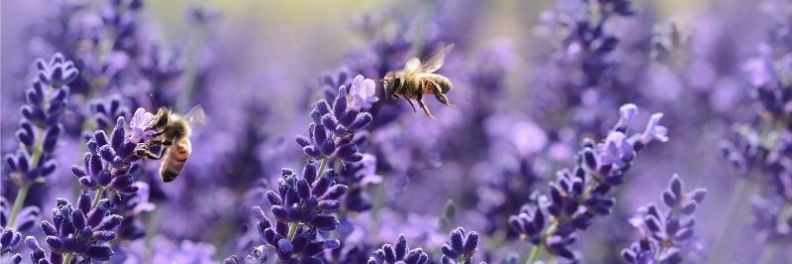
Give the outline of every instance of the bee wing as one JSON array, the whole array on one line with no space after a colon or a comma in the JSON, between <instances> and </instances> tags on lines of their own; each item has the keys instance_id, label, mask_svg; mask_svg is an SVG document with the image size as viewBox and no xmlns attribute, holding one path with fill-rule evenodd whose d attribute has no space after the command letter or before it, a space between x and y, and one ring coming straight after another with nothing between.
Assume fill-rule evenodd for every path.
<instances>
[{"instance_id":1,"label":"bee wing","mask_svg":"<svg viewBox=\"0 0 792 264\"><path fill-rule=\"evenodd\" d=\"M445 56L451 51L454 46L454 44L439 43L433 50L430 54L425 60L421 66L421 72L426 73L432 73L440 69L443 65Z\"/></svg>"},{"instance_id":2,"label":"bee wing","mask_svg":"<svg viewBox=\"0 0 792 264\"><path fill-rule=\"evenodd\" d=\"M196 105L183 116L183 119L189 123L191 125L198 125L202 126L206 124L207 120L207 118L203 109L200 105Z\"/></svg>"},{"instance_id":3,"label":"bee wing","mask_svg":"<svg viewBox=\"0 0 792 264\"><path fill-rule=\"evenodd\" d=\"M421 63L420 59L417 58L413 58L409 60L408 61L404 67L404 71L408 73L417 73L421 66Z\"/></svg>"}]
</instances>

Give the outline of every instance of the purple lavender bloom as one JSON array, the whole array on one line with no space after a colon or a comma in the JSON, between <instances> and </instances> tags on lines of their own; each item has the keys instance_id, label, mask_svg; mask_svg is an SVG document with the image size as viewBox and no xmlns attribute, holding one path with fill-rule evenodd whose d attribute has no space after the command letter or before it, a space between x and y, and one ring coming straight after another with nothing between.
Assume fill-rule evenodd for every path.
<instances>
[{"instance_id":1,"label":"purple lavender bloom","mask_svg":"<svg viewBox=\"0 0 792 264\"><path fill-rule=\"evenodd\" d=\"M114 125L116 120L120 117L128 117L129 113L129 109L123 105L120 96L112 96L106 100L96 100L90 104L90 112L92 113L92 117L97 129L107 131L105 132L110 132Z\"/></svg>"},{"instance_id":2,"label":"purple lavender bloom","mask_svg":"<svg viewBox=\"0 0 792 264\"><path fill-rule=\"evenodd\" d=\"M20 255L16 252L22 238L21 233L13 228L7 228L8 224L10 209L9 204L4 197L0 197L0 258L6 258L13 259L15 264L20 262L15 260ZM27 230L31 226L35 224L35 218L28 220L16 221L21 224L19 230ZM20 217L22 217L26 214L21 214ZM33 208L38 209L35 207L28 207Z\"/></svg>"},{"instance_id":3,"label":"purple lavender bloom","mask_svg":"<svg viewBox=\"0 0 792 264\"><path fill-rule=\"evenodd\" d=\"M108 204L106 210L124 217L119 229L120 239L133 240L141 238L145 235L145 229L137 218L139 214L153 209L153 205L148 203L148 185L142 182L136 182L136 176L141 170L141 165L137 163L142 159L136 152L141 143L144 147L148 141L152 140L154 133L152 129L153 115L140 108L136 112L130 123L131 133L127 133L125 129L125 120L123 116L118 118L109 138L103 130L96 131L86 144L88 151L84 157L84 164L80 166L72 165L72 172L77 178L82 188L86 191L95 191L95 202L104 197L107 192ZM144 188L143 192L140 192L140 187Z\"/></svg>"},{"instance_id":4,"label":"purple lavender bloom","mask_svg":"<svg viewBox=\"0 0 792 264\"><path fill-rule=\"evenodd\" d=\"M9 227L7 220L9 211L7 207L7 202L3 197L2 200L3 211L0 216L2 223L0 223L0 257L8 257L15 260L20 251L18 248L22 239L22 233L19 231L28 231L39 220L39 212L38 207L32 206L27 207L20 212L17 218L17 227Z\"/></svg>"},{"instance_id":5,"label":"purple lavender bloom","mask_svg":"<svg viewBox=\"0 0 792 264\"><path fill-rule=\"evenodd\" d=\"M694 230L695 221L692 216L706 195L706 189L698 188L683 194L683 184L679 176L675 174L670 181L668 189L663 192L662 200L667 210L663 212L654 204L639 209L639 215L635 217L633 223L640 230L641 239L622 251L623 259L630 263L648 264L653 263L661 264L682 263L691 258L685 257L695 249L691 244L695 235Z\"/></svg>"},{"instance_id":6,"label":"purple lavender bloom","mask_svg":"<svg viewBox=\"0 0 792 264\"><path fill-rule=\"evenodd\" d=\"M69 96L69 84L77 78L78 72L73 63L65 59L61 54L57 53L47 62L41 59L37 60L35 65L36 71L32 85L25 93L26 103L21 106L22 118L20 122L20 129L16 132L16 136L20 143L16 153L7 155L5 161L8 177L19 186L12 207L3 197L1 201L0 228L0 255L6 255L13 252L21 239L21 231L26 231L32 227L38 219L40 213L38 207L34 206L23 207L27 199L32 186L37 183L43 183L47 177L55 172L56 168L55 153L63 127L61 123L61 117L67 104Z\"/></svg>"},{"instance_id":7,"label":"purple lavender bloom","mask_svg":"<svg viewBox=\"0 0 792 264\"><path fill-rule=\"evenodd\" d=\"M133 240L140 239L145 236L145 228L140 218L141 214L153 211L156 207L156 205L148 201L150 188L148 184L138 181L133 184L138 188L136 192L129 194L125 194L120 197L121 201L120 203L112 204L110 210L114 213L120 214L124 218L118 229L118 234L120 239L132 241Z\"/></svg>"},{"instance_id":8,"label":"purple lavender bloom","mask_svg":"<svg viewBox=\"0 0 792 264\"><path fill-rule=\"evenodd\" d=\"M142 59L139 67L141 72L150 85L151 97L156 99L157 105L175 105L177 97L176 94L181 90L177 90L176 84L179 78L183 76L185 70L183 65L179 62L183 55L176 49L169 57L165 57L166 53L160 48L160 45L151 45L151 46Z\"/></svg>"},{"instance_id":9,"label":"purple lavender bloom","mask_svg":"<svg viewBox=\"0 0 792 264\"><path fill-rule=\"evenodd\" d=\"M132 131L129 139L131 142L136 144L142 141L147 141L151 140L154 135L157 132L151 129L155 121L154 114L151 113L142 108L138 108L135 112L129 124Z\"/></svg>"},{"instance_id":10,"label":"purple lavender bloom","mask_svg":"<svg viewBox=\"0 0 792 264\"><path fill-rule=\"evenodd\" d=\"M331 171L345 187L351 189L343 203L346 209L353 211L366 211L372 206L363 192L363 188L367 183L363 180L367 176L362 170L367 168L370 172L373 165L370 161L364 161L365 155L360 152L369 137L367 132L363 129L374 121L372 115L366 112L372 102L376 102L376 97L373 93L374 84L372 80L365 79L359 75L352 81L351 85L358 94L348 95L346 87L342 85L335 95L333 89L325 88L326 96L334 100L320 100L311 112L312 122L309 126L309 137L299 136L295 139L308 157L320 163L319 170L321 174L327 168L339 168ZM345 83L345 75L341 75L338 83Z\"/></svg>"},{"instance_id":11,"label":"purple lavender bloom","mask_svg":"<svg viewBox=\"0 0 792 264\"><path fill-rule=\"evenodd\" d=\"M447 244L443 245L441 249L443 254L442 259L442 264L452 264L461 263L468 264L473 263L472 259L479 243L479 236L477 232L473 231L467 234L462 227L458 227L451 232L449 241Z\"/></svg>"},{"instance_id":12,"label":"purple lavender bloom","mask_svg":"<svg viewBox=\"0 0 792 264\"><path fill-rule=\"evenodd\" d=\"M34 206L29 206L24 208L19 211L14 222L14 226L10 225L12 221L10 221L12 209L9 203L4 197L0 197L0 227L6 230L13 231L15 235L20 231L27 231L40 219L40 211L38 207ZM3 243L3 245L7 246L11 245L11 243Z\"/></svg>"},{"instance_id":13,"label":"purple lavender bloom","mask_svg":"<svg viewBox=\"0 0 792 264\"><path fill-rule=\"evenodd\" d=\"M789 202L792 197L792 162L790 155L792 151L792 125L788 117L792 111L792 81L788 77L792 71L792 49L790 49L787 29L791 22L789 14L783 13L778 21L779 25L769 32L770 39L759 44L759 53L756 57L748 59L743 66L752 87L751 93L755 109L751 122L735 125L733 137L729 140L725 140L720 144L725 158L731 163L742 178L738 179L740 185L753 184L759 186L759 191L750 198L753 205L753 224L756 236L766 248L777 242L788 243L792 237L792 216L785 212L791 207ZM713 251L721 251L720 244L716 244ZM722 240L727 232L723 231L718 241ZM746 197L734 193L738 200ZM723 226L724 230L734 228L727 225Z\"/></svg>"},{"instance_id":14,"label":"purple lavender bloom","mask_svg":"<svg viewBox=\"0 0 792 264\"><path fill-rule=\"evenodd\" d=\"M241 258L235 255L229 256L223 260L223 264L243 264L241 263L250 264L263 264L267 263L268 258L266 254L258 248L254 248L245 258Z\"/></svg>"},{"instance_id":15,"label":"purple lavender bloom","mask_svg":"<svg viewBox=\"0 0 792 264\"><path fill-rule=\"evenodd\" d=\"M320 254L326 249L332 249L338 247L338 241L330 239L321 239L319 234L323 231L331 231L336 229L339 223L335 214L341 207L340 199L345 193L348 188L344 185L334 183L334 172L330 170L318 175L315 166L309 162L304 168L301 176L297 176L290 170L284 168L282 177L279 181L278 192L270 191L266 194L267 199L271 205L270 211L275 217L275 222L271 222L265 215L262 209L257 206L254 210L255 216L258 220L257 227L260 235L277 254L280 259L288 262L299 261L303 263L321 263Z\"/></svg>"},{"instance_id":16,"label":"purple lavender bloom","mask_svg":"<svg viewBox=\"0 0 792 264\"><path fill-rule=\"evenodd\" d=\"M365 191L367 186L378 183L382 181L382 177L376 174L377 164L377 160L375 156L370 154L363 154L362 160L358 162L350 163L340 168L337 174L337 181L341 184L348 186L349 188L344 198L343 206L346 210L356 212L362 212L371 209L373 205Z\"/></svg>"},{"instance_id":17,"label":"purple lavender bloom","mask_svg":"<svg viewBox=\"0 0 792 264\"><path fill-rule=\"evenodd\" d=\"M294 26L334 17L293 18L266 14L292 8L274 4L251 15L236 5L221 19L211 6L190 6L187 12L143 12L144 0L102 0L91 4L72 1L14 1L4 6L1 107L8 114L23 108L23 123L18 116L0 120L4 157L2 197L0 197L0 262L102 262L106 254L89 260L86 247L98 247L111 258L104 263L523 263L527 254L530 261L615 263L623 260L620 249L638 241L625 255L632 262L697 262L693 248L711 241L747 241L756 236L756 243L740 243L741 250L714 247L710 256L751 260L758 249L779 249L792 241L792 124L789 4L782 0L763 0L751 6L746 1L717 2L705 9L686 12L699 20L662 33L657 24L669 14L657 11L653 1L641 4L640 14L630 0L550 0L552 8L537 14L543 27L530 17L514 17L512 10L533 10L534 4L482 4L481 0L424 0L419 5L377 5L350 33L318 30L283 37L280 34L315 27ZM720 206L740 209L724 224L727 236L697 238L709 234L719 221L689 231L686 199L673 182L663 198L668 210L646 206L636 219L637 229L625 226L634 203L645 203L645 191L668 166L680 166L721 200L730 182L707 178L725 175L710 153L733 123L734 134L721 146L741 177L735 187L745 185L744 195L731 198L747 202ZM437 121L411 115L406 105L382 98L376 81L388 72L403 68L407 59L424 57L439 42L453 42L458 47L439 72L455 82L449 95L455 106L438 109ZM157 136L150 129L154 116L142 109L169 107L179 113L200 103L213 118L209 128L194 127L191 139L193 151L179 181L163 184L156 171L163 161L145 161L136 154ZM119 216L124 218L111 230L116 238L106 242L83 235L73 213L105 210L104 217ZM61 51L61 67L48 61L34 69L32 92L13 92L26 60ZM39 208L54 208L59 220L48 219L56 232L48 241L39 230ZM314 68L344 56L317 85L299 85ZM55 198L79 194L93 198L86 211L72 204L71 214ZM518 22L533 31L518 37L506 25ZM665 115L640 113L632 101L647 109L664 109ZM282 135L298 134L299 151ZM51 125L47 107L62 108ZM765 262L779 261L789 253L769 254ZM344 12L326 12L329 16L356 17L338 5ZM651 151L643 151L654 141L670 142ZM152 1L144 3L156 8L180 6ZM755 230L748 230L735 225L752 219ZM160 15L182 14L187 24ZM759 25L773 28L767 40ZM665 122L675 127L671 143ZM427 250L408 249L407 240ZM326 25L332 31L343 21ZM758 45L759 56L748 58Z\"/></svg>"},{"instance_id":18,"label":"purple lavender bloom","mask_svg":"<svg viewBox=\"0 0 792 264\"><path fill-rule=\"evenodd\" d=\"M371 108L372 104L378 101L379 99L375 94L376 85L374 81L370 79L366 79L361 75L357 75L352 81L348 96L348 105L350 109L358 111L366 110Z\"/></svg>"},{"instance_id":19,"label":"purple lavender bloom","mask_svg":"<svg viewBox=\"0 0 792 264\"><path fill-rule=\"evenodd\" d=\"M519 214L511 217L509 221L511 227L525 239L536 245L534 250L542 250L536 247L542 247L552 254L571 260L576 260L580 257L569 248L576 240L576 231L585 230L591 225L595 216L609 214L616 201L612 194L614 188L622 184L626 173L630 168L639 151L656 138L665 139L665 129L659 129L658 122L662 114L654 114L646 129L653 135L662 135L663 137L654 136L648 137L638 134L628 137L626 124L622 121L630 120L637 110L632 104L622 107L620 122L610 130L604 142L597 144L590 140L584 140L583 147L576 157L576 166L571 169L563 169L557 172L556 180L550 182L547 196L541 196L538 201L526 204Z\"/></svg>"},{"instance_id":20,"label":"purple lavender bloom","mask_svg":"<svg viewBox=\"0 0 792 264\"><path fill-rule=\"evenodd\" d=\"M298 177L290 169L284 169L279 184L278 192L270 191L266 194L267 198L271 205L271 210L277 221L284 223L305 224L313 228L326 231L335 230L339 222L334 215L340 208L341 204L340 199L348 189L345 185L334 183L335 174L333 170L325 171L322 175L318 175L315 166L310 162L304 167L302 175Z\"/></svg>"},{"instance_id":21,"label":"purple lavender bloom","mask_svg":"<svg viewBox=\"0 0 792 264\"><path fill-rule=\"evenodd\" d=\"M296 139L297 143L303 148L303 152L310 157L317 160L321 160L325 163L330 162L356 162L362 160L363 156L358 150L358 144L365 140L365 136L361 136L355 137L355 132L362 129L372 122L372 118L371 114L353 109L347 107L347 88L341 87L332 104L325 100L320 100L310 114L314 122L309 127L309 137L299 136Z\"/></svg>"},{"instance_id":22,"label":"purple lavender bloom","mask_svg":"<svg viewBox=\"0 0 792 264\"><path fill-rule=\"evenodd\" d=\"M412 264L423 264L429 262L429 256L424 252L422 248L410 248L408 245L404 235L400 235L397 241L393 245L388 243L384 244L381 248L373 252L367 263L370 264L395 264L399 263Z\"/></svg>"},{"instance_id":23,"label":"purple lavender bloom","mask_svg":"<svg viewBox=\"0 0 792 264\"><path fill-rule=\"evenodd\" d=\"M45 251L32 236L28 236L25 240L27 246L31 251L31 258L34 263L71 263L71 261L107 261L113 255L113 251L106 243L115 239L117 234L114 230L124 218L119 215L109 213L109 201L105 199L96 200L93 204L89 195L83 192L74 208L67 200L58 199L57 207L53 211L53 217L52 222L46 221L41 221L41 229L47 236L45 240L50 249L49 257L45 255Z\"/></svg>"},{"instance_id":24,"label":"purple lavender bloom","mask_svg":"<svg viewBox=\"0 0 792 264\"><path fill-rule=\"evenodd\" d=\"M30 185L36 182L43 182L46 177L54 172L56 168L53 158L59 137L63 130L60 119L69 98L69 89L67 85L77 78L78 72L73 63L65 59L59 52L53 56L49 62L40 59L36 61L37 72L31 87L26 92L26 104L21 107L22 119L16 135L21 147L16 153L6 156L6 165L10 171L10 177L19 186Z\"/></svg>"},{"instance_id":25,"label":"purple lavender bloom","mask_svg":"<svg viewBox=\"0 0 792 264\"><path fill-rule=\"evenodd\" d=\"M133 133L127 136L124 126L125 124L123 117L119 117L109 139L104 131L100 130L95 132L93 136L86 144L88 151L84 157L84 163L82 167L76 165L72 166L72 172L78 179L83 188L87 190L93 190L110 191L114 196L113 202L117 202L121 194L131 194L137 191L137 187L133 185L134 181L133 172L139 167L134 163L140 159L134 152L137 144L143 141L134 142L133 140L142 140L142 138L134 139L135 134ZM145 130L140 133L147 133Z\"/></svg>"}]
</instances>

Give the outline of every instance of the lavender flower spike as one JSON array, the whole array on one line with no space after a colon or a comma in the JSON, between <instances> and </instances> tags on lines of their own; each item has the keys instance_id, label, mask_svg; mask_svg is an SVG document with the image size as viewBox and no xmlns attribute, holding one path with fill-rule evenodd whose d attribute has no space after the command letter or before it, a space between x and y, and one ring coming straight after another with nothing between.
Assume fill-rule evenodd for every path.
<instances>
[{"instance_id":1,"label":"lavender flower spike","mask_svg":"<svg viewBox=\"0 0 792 264\"><path fill-rule=\"evenodd\" d=\"M616 201L612 193L614 189L623 183L626 172L630 169L638 153L653 139L663 140L666 131L664 127L657 125L663 114L654 114L646 128L651 137L644 141L644 138L648 134L628 136L627 126L622 121L630 120L638 108L627 104L621 108L622 118L609 132L604 142L594 144L592 140L584 140L582 149L577 154L575 167L558 171L556 179L550 182L547 194L535 201L525 205L519 214L510 217L509 222L511 226L521 237L535 245L528 263L533 263L543 248L552 254L575 262L580 258L570 247L577 239L577 231L587 230L596 216L610 214Z\"/></svg>"},{"instance_id":2,"label":"lavender flower spike","mask_svg":"<svg viewBox=\"0 0 792 264\"><path fill-rule=\"evenodd\" d=\"M683 184L679 176L675 174L670 181L668 189L662 193L662 201L668 209L664 211L659 210L657 206L653 204L639 209L639 214L631 221L639 230L642 237L639 241L634 243L628 248L622 251L623 258L630 263L642 264L647 263L667 264L698 261L691 261L687 256L693 249L692 241L695 235L693 229L695 222L692 215L703 200L707 191L701 187L687 193L683 193Z\"/></svg>"},{"instance_id":3,"label":"lavender flower spike","mask_svg":"<svg viewBox=\"0 0 792 264\"><path fill-rule=\"evenodd\" d=\"M9 209L7 201L3 197L0 221L0 256L9 255L14 252L21 239L21 231L26 231L38 221L39 209L35 206L24 207L27 197L32 185L44 182L47 177L55 172L57 163L54 159L59 139L64 130L60 120L68 103L70 88L67 86L77 78L78 72L73 62L66 60L62 54L57 53L47 62L39 58L35 64L36 70L32 84L25 92L25 102L20 109L21 115L20 126L15 135L19 142L19 147L15 153L10 154L5 157L6 171L3 175L7 175L18 187L13 204ZM14 262L18 259L15 255L11 257Z\"/></svg>"},{"instance_id":4,"label":"lavender flower spike","mask_svg":"<svg viewBox=\"0 0 792 264\"><path fill-rule=\"evenodd\" d=\"M339 247L339 241L331 239L321 239L318 231L331 231L336 229L339 223L335 214L341 207L340 198L346 193L347 187L333 182L334 173L331 169L322 175L318 175L315 166L309 162L305 167L301 176L297 176L290 169L283 169L283 175L279 182L278 192L270 191L265 195L271 206L270 210L276 221L272 222L266 217L264 211L259 207L254 207L254 216L258 221L257 225L260 236L276 253L280 259L287 262L296 261L303 263L321 263L319 256L325 249L333 249Z\"/></svg>"},{"instance_id":5,"label":"lavender flower spike","mask_svg":"<svg viewBox=\"0 0 792 264\"><path fill-rule=\"evenodd\" d=\"M461 263L466 264L473 263L472 259L474 254L475 254L479 243L479 234L474 231L467 233L462 227L458 227L451 232L449 242L442 246L441 250L443 254L442 259L442 264L454 264Z\"/></svg>"},{"instance_id":6,"label":"lavender flower spike","mask_svg":"<svg viewBox=\"0 0 792 264\"><path fill-rule=\"evenodd\" d=\"M78 261L108 261L113 254L113 250L106 243L115 239L117 235L114 229L121 224L123 218L119 215L108 213L109 203L108 199L101 199L96 207L92 208L90 196L84 193L79 197L77 204L73 207L67 200L59 199L53 213L52 224L48 221L41 221L41 229L47 236L45 240L51 251L48 257L44 255L44 249L39 246L35 238L30 236L26 240L26 244L31 251L31 258L34 263L61 263L68 259L73 259Z\"/></svg>"},{"instance_id":7,"label":"lavender flower spike","mask_svg":"<svg viewBox=\"0 0 792 264\"><path fill-rule=\"evenodd\" d=\"M400 235L397 241L394 245L388 244L383 245L381 248L373 252L367 263L370 264L424 264L429 262L429 256L424 252L422 248L418 248L410 249L404 236L405 235Z\"/></svg>"},{"instance_id":8,"label":"lavender flower spike","mask_svg":"<svg viewBox=\"0 0 792 264\"><path fill-rule=\"evenodd\" d=\"M37 182L43 182L46 177L55 171L56 165L53 159L59 136L64 132L60 119L66 107L69 96L69 89L67 85L77 78L78 72L72 62L65 59L62 54L58 53L53 56L49 62L40 59L36 61L37 72L31 86L26 92L26 102L21 108L22 118L19 129L16 134L21 146L17 153L6 156L6 162L10 170L11 179L20 186L28 185Z\"/></svg>"},{"instance_id":9,"label":"lavender flower spike","mask_svg":"<svg viewBox=\"0 0 792 264\"><path fill-rule=\"evenodd\" d=\"M111 201L115 204L120 202L118 194L131 194L137 191L137 187L133 184L134 182L133 172L139 168L136 162L141 158L134 154L136 146L139 142L135 143L134 133L128 135L125 130L125 121L123 117L119 117L114 128L109 137L104 131L100 130L96 131L86 144L88 151L84 156L84 161L83 166L72 166L72 172L78 179L83 188L87 190L93 190L98 189L111 191L111 194L116 194ZM150 132L150 130L140 132L144 135ZM142 120L138 117L137 121ZM137 116L140 115L138 110Z\"/></svg>"}]
</instances>

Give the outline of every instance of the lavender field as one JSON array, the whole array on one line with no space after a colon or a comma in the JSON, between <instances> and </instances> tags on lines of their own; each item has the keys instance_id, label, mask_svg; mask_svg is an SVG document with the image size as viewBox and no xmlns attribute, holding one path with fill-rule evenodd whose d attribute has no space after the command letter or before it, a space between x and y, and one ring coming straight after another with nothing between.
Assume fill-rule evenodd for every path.
<instances>
[{"instance_id":1,"label":"lavender field","mask_svg":"<svg viewBox=\"0 0 792 264\"><path fill-rule=\"evenodd\" d=\"M3 0L0 9L0 92L2 172L0 178L0 263L180 263L370 263L375 264L486 263L658 263L792 263L792 2L788 0L426 0L326 1L244 0L222 1L186 0Z\"/></svg>"}]
</instances>

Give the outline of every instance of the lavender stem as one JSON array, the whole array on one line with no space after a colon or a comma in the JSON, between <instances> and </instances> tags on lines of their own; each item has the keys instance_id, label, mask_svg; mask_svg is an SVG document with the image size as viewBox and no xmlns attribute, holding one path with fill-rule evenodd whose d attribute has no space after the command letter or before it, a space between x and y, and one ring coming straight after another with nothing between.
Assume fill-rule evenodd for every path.
<instances>
[{"instance_id":1,"label":"lavender stem","mask_svg":"<svg viewBox=\"0 0 792 264\"><path fill-rule=\"evenodd\" d=\"M25 182L21 186L17 194L13 204L11 214L10 212L9 227L14 229L17 216L22 207L27 196L29 190L31 186L31 183Z\"/></svg>"},{"instance_id":2,"label":"lavender stem","mask_svg":"<svg viewBox=\"0 0 792 264\"><path fill-rule=\"evenodd\" d=\"M289 233L288 231L287 238L288 240L292 240L294 237L298 228L299 224L295 222L290 224ZM328 158L323 158L320 165L318 172L319 176L323 175L325 170L327 166L326 166L328 162Z\"/></svg>"},{"instance_id":3,"label":"lavender stem","mask_svg":"<svg viewBox=\"0 0 792 264\"><path fill-rule=\"evenodd\" d=\"M542 251L542 245L534 245L531 251L527 261L524 263L528 264L532 264L536 262L540 256Z\"/></svg>"},{"instance_id":4,"label":"lavender stem","mask_svg":"<svg viewBox=\"0 0 792 264\"><path fill-rule=\"evenodd\" d=\"M91 209L93 209L97 207L103 195L105 190L103 187L99 187L96 192L96 194L93 200L91 205Z\"/></svg>"},{"instance_id":5,"label":"lavender stem","mask_svg":"<svg viewBox=\"0 0 792 264\"><path fill-rule=\"evenodd\" d=\"M63 263L68 264L70 264L71 263L73 258L73 254L71 253L66 253L64 256L64 258Z\"/></svg>"},{"instance_id":6,"label":"lavender stem","mask_svg":"<svg viewBox=\"0 0 792 264\"><path fill-rule=\"evenodd\" d=\"M96 193L91 205L91 210L95 209L98 206L99 202L105 191L105 188L101 187L99 187L96 191ZM71 253L68 253L64 254L64 259L63 263L68 264L72 263L73 254Z\"/></svg>"},{"instance_id":7,"label":"lavender stem","mask_svg":"<svg viewBox=\"0 0 792 264\"><path fill-rule=\"evenodd\" d=\"M32 184L26 182L21 185L19 190L15 198L10 217L9 223L9 227L13 228L15 224L17 215L21 209L27 196L29 190ZM33 145L33 152L31 156L31 165L35 166L39 166L39 162L43 153L43 147L44 135L43 137L44 132L42 128L38 126L35 126L36 135L40 135L36 139ZM45 107L48 107L50 101L46 99L49 98L49 92L52 87L50 84L44 91L44 98L43 103Z\"/></svg>"},{"instance_id":8,"label":"lavender stem","mask_svg":"<svg viewBox=\"0 0 792 264\"><path fill-rule=\"evenodd\" d=\"M759 264L772 263L773 258L775 254L777 246L773 243L768 243L762 250L760 254L759 260L757 263Z\"/></svg>"},{"instance_id":9,"label":"lavender stem","mask_svg":"<svg viewBox=\"0 0 792 264\"><path fill-rule=\"evenodd\" d=\"M749 192L748 189L751 184L749 179L744 178L740 178L732 192L731 198L726 213L726 221L717 236L711 252L722 252L723 247L729 247L728 243L725 236L730 233L729 231L732 226L735 219L742 206L746 196ZM715 258L710 259L716 262L709 262L712 263L718 263L717 261L722 254L714 254Z\"/></svg>"}]
</instances>

